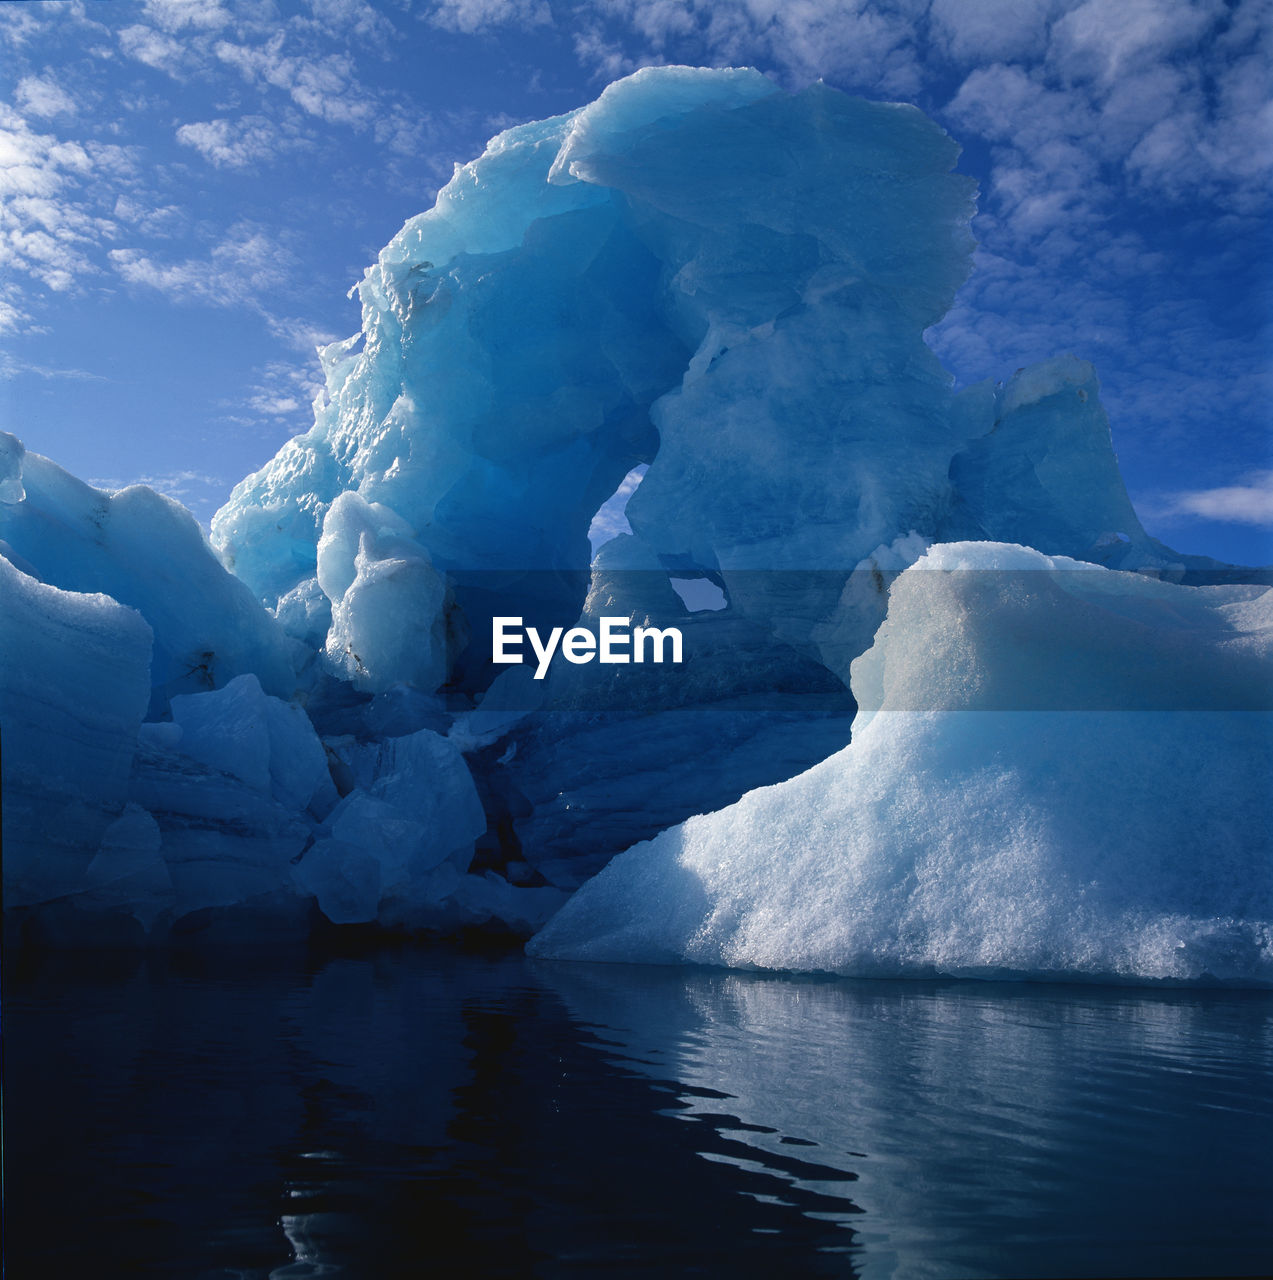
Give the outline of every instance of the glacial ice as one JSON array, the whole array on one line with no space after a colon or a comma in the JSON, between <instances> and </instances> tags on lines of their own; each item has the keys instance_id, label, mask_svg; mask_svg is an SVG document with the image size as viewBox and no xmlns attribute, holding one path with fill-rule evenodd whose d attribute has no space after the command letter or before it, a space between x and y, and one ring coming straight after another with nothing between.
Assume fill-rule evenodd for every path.
<instances>
[{"instance_id":1,"label":"glacial ice","mask_svg":"<svg viewBox=\"0 0 1273 1280\"><path fill-rule=\"evenodd\" d=\"M138 731L150 698L149 666L152 632L139 613L103 595L71 592L34 580L0 555L0 724L3 730L4 899L6 910L45 900L82 879L113 822L124 812Z\"/></svg>"},{"instance_id":2,"label":"glacial ice","mask_svg":"<svg viewBox=\"0 0 1273 1280\"><path fill-rule=\"evenodd\" d=\"M973 184L954 172L957 144L912 106L855 101L820 84L789 95L755 71L663 67L626 77L580 111L504 131L391 240L359 284L362 332L321 352L327 390L310 429L237 487L206 538L181 506L140 486L107 495L0 433L0 560L6 905L63 938L100 916L160 938L247 918L255 929L306 930L314 920L446 931L494 922L528 936L579 890L533 945L539 953L878 972L1033 973L1268 980L1268 713L1268 583L1168 549L1145 534L1125 493L1092 366L1066 355L958 392L924 341L970 270ZM514 616L543 632L615 618L683 630L686 662L676 666L551 665L546 679L491 663L491 617ZM630 530L590 550L592 517L636 467L646 470L626 509Z\"/></svg>"},{"instance_id":3,"label":"glacial ice","mask_svg":"<svg viewBox=\"0 0 1273 1280\"><path fill-rule=\"evenodd\" d=\"M26 452L13 436L0 432L0 455L5 461L8 491L21 496L0 499L0 541L7 545L7 557L39 580L67 591L101 593L137 610L153 630L151 713L162 716L172 695L219 687L234 676L253 672L269 692L289 696L296 684L286 639L268 612L253 599L250 591L221 565L194 517L182 505L139 484L111 494L85 484L43 457Z\"/></svg>"},{"instance_id":4,"label":"glacial ice","mask_svg":"<svg viewBox=\"0 0 1273 1280\"><path fill-rule=\"evenodd\" d=\"M826 971L852 975L915 974L1273 982L1273 828L1268 810L1273 744L1273 591L1261 586L1186 587L1001 544L967 543L936 546L893 582L888 615L871 649L853 664L853 690L860 706L850 746L795 779L751 792L729 809L693 818L620 855L583 887L527 948L540 957Z\"/></svg>"},{"instance_id":5,"label":"glacial ice","mask_svg":"<svg viewBox=\"0 0 1273 1280\"><path fill-rule=\"evenodd\" d=\"M445 582L433 568L428 552L413 539L410 526L379 503L368 503L352 491L340 494L327 510L317 548L316 578L323 593L331 603L331 623L326 636L324 656L331 668L359 689L381 692L402 681L431 692L447 678Z\"/></svg>"},{"instance_id":6,"label":"glacial ice","mask_svg":"<svg viewBox=\"0 0 1273 1280\"><path fill-rule=\"evenodd\" d=\"M221 690L175 697L171 703L172 724L180 733L165 732L168 743L190 758L236 778L290 808L324 815L337 803L337 796L329 770L325 751L304 711L299 706L265 694L254 674L235 677ZM168 726L147 724L147 729L164 731Z\"/></svg>"},{"instance_id":7,"label":"glacial ice","mask_svg":"<svg viewBox=\"0 0 1273 1280\"><path fill-rule=\"evenodd\" d=\"M392 240L360 283L363 333L324 352L329 394L311 429L240 486L214 521L213 542L292 636L325 652L325 669L372 693L403 684L476 701L496 681L488 711L518 686L517 756L500 773L532 810L516 822L521 854L566 888L634 839L806 768L849 738L848 669L883 619L886 595L870 585L906 566L879 569L879 549L977 537L1027 542L1032 518L1043 550L1117 565L1188 566L1145 535L1123 489L1091 366L1065 357L1019 373L1004 389L986 385L956 395L922 335L945 311L970 268L972 183L953 172L957 145L913 107L856 101L821 85L787 96L756 72L659 67L618 81L581 112L504 132ZM695 662L672 680L555 670L549 691L525 690L489 663L490 617L517 616L541 630L596 615L587 602L604 593L609 614L680 627L688 616L668 577L708 580L731 607L694 620ZM597 509L637 463L649 466L626 511L633 532L590 556L586 532ZM704 705L720 713L715 724L686 722ZM757 707L757 690L782 690ZM673 717L655 733L649 715Z\"/></svg>"},{"instance_id":8,"label":"glacial ice","mask_svg":"<svg viewBox=\"0 0 1273 1280\"><path fill-rule=\"evenodd\" d=\"M326 818L325 829L330 833L305 852L297 867L297 877L314 896L329 919L339 923L368 922L411 923L411 912L454 893L455 874L467 871L477 839L486 829L486 817L472 778L458 749L442 736L425 729L411 735L370 744L333 740L330 744L352 786ZM454 874L435 874L446 863Z\"/></svg>"}]
</instances>

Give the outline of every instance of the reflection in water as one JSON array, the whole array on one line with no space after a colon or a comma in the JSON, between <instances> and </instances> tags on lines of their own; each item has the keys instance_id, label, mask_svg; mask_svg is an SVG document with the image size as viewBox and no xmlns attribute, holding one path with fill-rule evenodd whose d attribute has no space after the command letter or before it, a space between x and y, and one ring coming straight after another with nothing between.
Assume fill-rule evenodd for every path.
<instances>
[{"instance_id":1,"label":"reflection in water","mask_svg":"<svg viewBox=\"0 0 1273 1280\"><path fill-rule=\"evenodd\" d=\"M794 1137L816 1143L817 1159L858 1172L851 1194L860 1211L853 1259L863 1275L1158 1275L1257 1274L1269 1270L1273 1221L1273 1003L1267 993L1173 992L1008 984L861 982L560 965L540 969L579 1021L605 1027L629 1063L728 1095L730 1112L753 1125L738 1136L767 1158Z\"/></svg>"},{"instance_id":2,"label":"reflection in water","mask_svg":"<svg viewBox=\"0 0 1273 1280\"><path fill-rule=\"evenodd\" d=\"M307 964L277 954L70 968L50 962L5 966L7 1274L216 1278L385 1277L420 1274L591 1276L617 1267L631 1274L980 1275L1256 1273L1267 1265L1273 1116L1269 1085L1273 1004L1267 995L765 978L719 972L544 964L407 950Z\"/></svg>"}]
</instances>

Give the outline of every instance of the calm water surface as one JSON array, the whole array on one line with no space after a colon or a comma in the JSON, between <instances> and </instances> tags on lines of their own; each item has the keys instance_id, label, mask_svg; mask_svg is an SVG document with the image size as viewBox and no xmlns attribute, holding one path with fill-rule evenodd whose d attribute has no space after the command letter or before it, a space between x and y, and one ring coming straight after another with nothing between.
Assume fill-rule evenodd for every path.
<instances>
[{"instance_id":1,"label":"calm water surface","mask_svg":"<svg viewBox=\"0 0 1273 1280\"><path fill-rule=\"evenodd\" d=\"M270 953L139 960L9 962L4 988L6 1275L281 1280L305 1277L682 1275L869 1276L1245 1275L1273 1270L1273 995L1251 992L1171 992L970 983L854 982L616 966L564 965L403 949L321 961Z\"/></svg>"}]
</instances>

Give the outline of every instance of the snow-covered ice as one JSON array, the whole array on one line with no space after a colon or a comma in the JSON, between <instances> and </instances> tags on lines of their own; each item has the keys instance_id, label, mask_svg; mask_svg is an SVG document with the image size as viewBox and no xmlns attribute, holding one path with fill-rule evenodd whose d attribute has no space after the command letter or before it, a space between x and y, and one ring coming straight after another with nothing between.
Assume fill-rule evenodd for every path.
<instances>
[{"instance_id":1,"label":"snow-covered ice","mask_svg":"<svg viewBox=\"0 0 1273 1280\"><path fill-rule=\"evenodd\" d=\"M998 543L936 546L893 583L888 617L870 650L853 665L853 690L861 705L850 746L795 779L750 793L732 807L692 819L621 855L581 889L529 947L531 955L571 959L695 963L864 975L1055 976L1080 978L1273 981L1273 833L1268 806L1273 753L1273 591L1262 587L1185 587Z\"/></svg>"}]
</instances>

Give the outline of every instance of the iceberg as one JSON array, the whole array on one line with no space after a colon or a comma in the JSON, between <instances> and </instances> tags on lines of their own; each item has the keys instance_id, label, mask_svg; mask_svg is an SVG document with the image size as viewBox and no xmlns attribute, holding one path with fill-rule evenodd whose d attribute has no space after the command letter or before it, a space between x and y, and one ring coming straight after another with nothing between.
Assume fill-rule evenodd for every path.
<instances>
[{"instance_id":1,"label":"iceberg","mask_svg":"<svg viewBox=\"0 0 1273 1280\"><path fill-rule=\"evenodd\" d=\"M617 851L683 818L799 772L849 740L848 670L884 617L886 582L932 542L978 538L1019 541L1106 564L1193 568L1145 535L1123 489L1092 366L1065 357L959 394L924 341L970 270L972 182L953 172L958 146L914 107L855 100L819 84L791 96L754 71L651 67L612 85L580 112L503 132L388 244L360 284L362 333L323 352L329 392L312 429L239 486L212 523L214 545L295 638L323 651L325 671L373 694L406 683L490 721L495 706L526 713L511 731L517 754L500 772L517 801L516 849L554 883L571 889ZM527 690L490 661L491 618L512 615L543 632L607 615L660 627L692 624L694 660L674 678L554 669L547 691ZM632 530L590 555L586 534L594 513L637 464L648 466L626 512ZM670 581L710 582L728 607L691 619Z\"/></svg>"},{"instance_id":2,"label":"iceberg","mask_svg":"<svg viewBox=\"0 0 1273 1280\"><path fill-rule=\"evenodd\" d=\"M361 282L363 333L324 352L330 397L311 430L241 485L213 522L213 539L237 574L270 606L313 574L330 506L347 491L399 517L453 582L474 638L490 632L474 574L498 572L499 610L526 618L576 616L587 596L590 518L637 462L651 465L627 511L635 532L665 569L844 568L906 529L933 526L948 497L949 460L964 441L951 411L949 379L923 341L923 330L941 317L968 271L972 183L952 172L957 146L914 108L854 100L821 85L787 96L756 72L650 68L613 85L582 112L503 133L441 192L435 209L407 223ZM491 676L480 667L467 678L481 688Z\"/></svg>"},{"instance_id":3,"label":"iceberg","mask_svg":"<svg viewBox=\"0 0 1273 1280\"><path fill-rule=\"evenodd\" d=\"M544 958L706 964L872 976L1046 977L1072 979L1273 982L1273 840L1268 779L1273 776L1273 590L1259 585L1188 587L1003 544L967 543L935 546L896 579L876 642L853 665L853 690L860 706L850 746L795 779L750 793L732 807L689 820L614 858L527 946Z\"/></svg>"},{"instance_id":4,"label":"iceberg","mask_svg":"<svg viewBox=\"0 0 1273 1280\"><path fill-rule=\"evenodd\" d=\"M326 385L311 428L237 486L205 536L187 511L140 485L108 495L0 435L0 582L8 608L0 704L5 730L6 907L64 937L93 915L158 940L232 927L306 931L318 922L449 933L473 927L532 935L536 953L875 972L1035 973L1267 981L1267 749L1267 580L1165 547L1146 534L1126 496L1094 368L1067 354L959 392L924 340L969 273L974 192L952 139L913 106L856 100L819 84L789 95L755 70L658 67L621 79L579 111L503 131L391 240L357 286L362 331L320 352ZM606 619L681 633L684 662L613 665L551 661L543 673L494 661L494 620L516 618L519 633L601 632ZM592 551L592 519L639 475L623 532Z\"/></svg>"}]
</instances>

